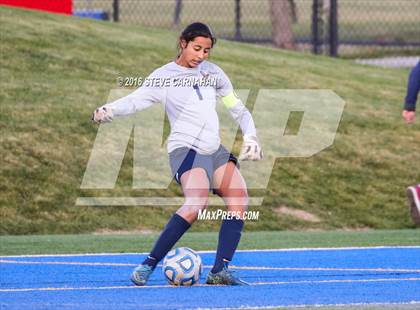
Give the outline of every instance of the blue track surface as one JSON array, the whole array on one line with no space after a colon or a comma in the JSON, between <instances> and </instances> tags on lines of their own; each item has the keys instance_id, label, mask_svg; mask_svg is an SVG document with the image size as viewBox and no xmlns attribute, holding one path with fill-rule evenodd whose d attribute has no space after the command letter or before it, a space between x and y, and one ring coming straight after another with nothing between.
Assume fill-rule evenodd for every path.
<instances>
[{"instance_id":1,"label":"blue track surface","mask_svg":"<svg viewBox=\"0 0 420 310\"><path fill-rule=\"evenodd\" d=\"M399 303L412 303L420 305L420 247L389 248L301 250L245 251L237 252L233 263L241 277L253 285L248 287L217 287L204 285L204 276L200 285L191 287L174 287L167 285L159 267L154 273L147 287L133 287L128 279L132 270L143 258L144 254L43 256L14 256L0 257L0 308L12 309L162 309L263 307L303 305L365 304L380 303L388 304ZM205 277L214 259L214 253L200 253L205 267Z\"/></svg>"}]
</instances>

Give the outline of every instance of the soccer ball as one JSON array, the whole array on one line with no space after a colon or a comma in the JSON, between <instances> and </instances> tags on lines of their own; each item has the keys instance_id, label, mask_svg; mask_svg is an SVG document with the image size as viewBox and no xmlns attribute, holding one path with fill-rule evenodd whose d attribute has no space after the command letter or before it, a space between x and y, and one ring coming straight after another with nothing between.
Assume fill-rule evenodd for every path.
<instances>
[{"instance_id":1,"label":"soccer ball","mask_svg":"<svg viewBox=\"0 0 420 310\"><path fill-rule=\"evenodd\" d=\"M163 272L165 277L170 284L178 286L190 286L198 282L200 278L202 271L202 262L200 256L191 249L187 247L182 247L171 250L164 259L163 264Z\"/></svg>"}]
</instances>

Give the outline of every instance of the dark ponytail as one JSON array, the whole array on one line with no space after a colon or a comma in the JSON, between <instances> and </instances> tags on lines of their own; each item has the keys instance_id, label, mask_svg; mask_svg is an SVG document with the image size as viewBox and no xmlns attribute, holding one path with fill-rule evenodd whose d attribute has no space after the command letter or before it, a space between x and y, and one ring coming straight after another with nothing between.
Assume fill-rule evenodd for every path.
<instances>
[{"instance_id":1,"label":"dark ponytail","mask_svg":"<svg viewBox=\"0 0 420 310\"><path fill-rule=\"evenodd\" d=\"M179 45L181 41L181 40L185 40L187 44L191 41L195 39L197 37L205 37L211 39L212 43L211 47L213 47L216 42L216 39L213 33L210 28L210 27L203 23L199 22L195 22L188 25L182 32L179 39Z\"/></svg>"}]
</instances>

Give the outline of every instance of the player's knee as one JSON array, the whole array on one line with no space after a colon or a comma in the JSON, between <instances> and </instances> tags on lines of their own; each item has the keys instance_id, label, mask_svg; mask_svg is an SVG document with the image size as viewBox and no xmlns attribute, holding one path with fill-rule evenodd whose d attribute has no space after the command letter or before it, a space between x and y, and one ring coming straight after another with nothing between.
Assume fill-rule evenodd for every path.
<instances>
[{"instance_id":1,"label":"player's knee","mask_svg":"<svg viewBox=\"0 0 420 310\"><path fill-rule=\"evenodd\" d=\"M195 190L192 194L190 190L187 196L186 194L184 203L182 207L178 211L178 213L188 220L191 224L197 217L200 211L208 207L208 190Z\"/></svg>"},{"instance_id":2,"label":"player's knee","mask_svg":"<svg viewBox=\"0 0 420 310\"><path fill-rule=\"evenodd\" d=\"M206 208L208 205L208 195L207 197L203 197L198 196L194 197L190 197L185 199L184 206L188 207L191 210L198 210Z\"/></svg>"},{"instance_id":3,"label":"player's knee","mask_svg":"<svg viewBox=\"0 0 420 310\"><path fill-rule=\"evenodd\" d=\"M222 188L217 191L221 194L222 197L236 198L239 200L248 200L248 193L246 188L239 188L235 189L229 188Z\"/></svg>"},{"instance_id":4,"label":"player's knee","mask_svg":"<svg viewBox=\"0 0 420 310\"><path fill-rule=\"evenodd\" d=\"M239 189L229 189L221 190L222 196L227 206L228 210L235 211L245 211L248 209L248 205L249 201L248 198L248 194L246 188L243 188Z\"/></svg>"}]
</instances>

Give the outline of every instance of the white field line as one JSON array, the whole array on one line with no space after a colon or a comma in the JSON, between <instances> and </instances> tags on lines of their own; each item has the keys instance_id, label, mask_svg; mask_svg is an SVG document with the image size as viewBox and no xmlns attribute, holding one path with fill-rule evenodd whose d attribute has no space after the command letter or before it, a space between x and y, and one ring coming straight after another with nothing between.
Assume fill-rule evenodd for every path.
<instances>
[{"instance_id":1,"label":"white field line","mask_svg":"<svg viewBox=\"0 0 420 310\"><path fill-rule=\"evenodd\" d=\"M326 280L312 281L308 280L296 281L284 281L262 282L253 282L252 285L275 285L296 284L310 284L333 283L357 283L380 282L397 282L402 281L400 282L407 281L420 281L420 278L384 278L382 279L359 279L337 280Z\"/></svg>"},{"instance_id":2,"label":"white field line","mask_svg":"<svg viewBox=\"0 0 420 310\"><path fill-rule=\"evenodd\" d=\"M389 249L420 249L420 246L376 246L372 247L349 247L313 248L297 248L275 249L257 249L241 250L237 250L236 253L240 252L244 253L263 252L290 252L313 251L331 251L354 250L367 250L374 249L372 250ZM136 255L148 255L150 252L139 252L137 253L130 252L126 253L87 253L65 254L41 254L19 255L6 255L0 256L0 258L8 258L31 257L70 257L93 256L113 256ZM198 253L216 253L216 250L203 250L201 251L195 251Z\"/></svg>"},{"instance_id":3,"label":"white field line","mask_svg":"<svg viewBox=\"0 0 420 310\"><path fill-rule=\"evenodd\" d=\"M260 309L278 309L279 307L290 308L296 308L319 307L343 307L343 309L350 307L370 306L368 307L376 306L382 306L386 307L391 306L402 306L419 305L420 301L411 301L409 302L401 302L379 303L355 303L341 304L343 303L337 304L305 304L287 305L265 306L248 306L232 307L210 308L190 308L197 310L231 310L242 309L240 310L249 309L255 310ZM386 308L389 309L391 308Z\"/></svg>"},{"instance_id":4,"label":"white field line","mask_svg":"<svg viewBox=\"0 0 420 310\"><path fill-rule=\"evenodd\" d=\"M0 263L9 264L18 264L39 265L67 265L88 266L129 266L133 267L138 265L139 264L123 263L113 263L91 262L48 262L38 261L40 262L32 261L22 261L6 260L0 259Z\"/></svg>"},{"instance_id":5,"label":"white field line","mask_svg":"<svg viewBox=\"0 0 420 310\"><path fill-rule=\"evenodd\" d=\"M231 265L230 268L241 270L271 270L276 271L274 270L283 271L355 271L378 272L391 272L414 273L420 273L420 269L402 269L380 268L324 268L290 267L274 267L254 266L250 267L246 266L237 266ZM212 268L212 265L207 267Z\"/></svg>"},{"instance_id":6,"label":"white field line","mask_svg":"<svg viewBox=\"0 0 420 310\"><path fill-rule=\"evenodd\" d=\"M230 268L240 270L258 270L281 271L348 271L355 272L353 271L364 272L390 272L413 273L420 273L420 269L403 269L381 268L337 268L317 267L313 268L305 267L280 267L258 266L239 266L231 265ZM91 262L47 262L25 261L6 260L0 259L0 263L9 264L50 265L66 265L89 266L113 266L134 267L139 264L123 263L113 263ZM209 269L213 267L212 265L204 265L203 268ZM157 265L160 267L163 265Z\"/></svg>"},{"instance_id":7,"label":"white field line","mask_svg":"<svg viewBox=\"0 0 420 310\"><path fill-rule=\"evenodd\" d=\"M169 288L176 288L176 286L168 285L156 285L152 286L113 286L91 287L52 287L38 288L0 289L0 292L21 292L44 291L66 291L89 290L101 290L124 289L146 289ZM416 281L420 281L420 278L384 278L382 279L374 279L352 280L331 280L309 281L301 281L267 282L256 282L250 283L251 286L272 285L278 285L301 284L314 284L337 283L356 283L379 282L395 282ZM197 284L193 286L201 287L202 286L210 286L203 284Z\"/></svg>"}]
</instances>

